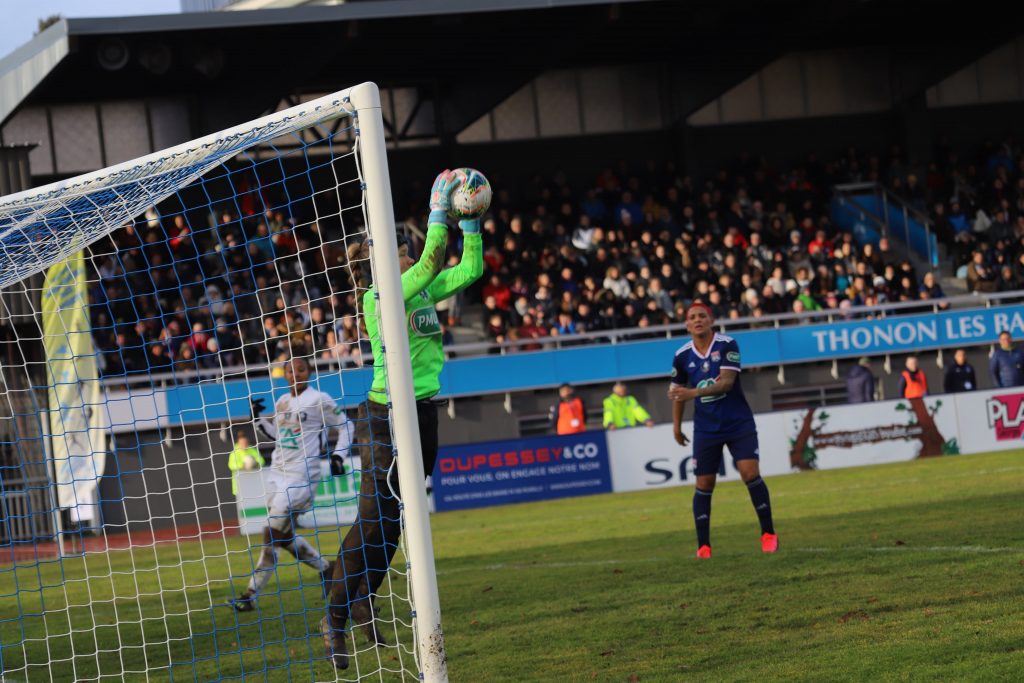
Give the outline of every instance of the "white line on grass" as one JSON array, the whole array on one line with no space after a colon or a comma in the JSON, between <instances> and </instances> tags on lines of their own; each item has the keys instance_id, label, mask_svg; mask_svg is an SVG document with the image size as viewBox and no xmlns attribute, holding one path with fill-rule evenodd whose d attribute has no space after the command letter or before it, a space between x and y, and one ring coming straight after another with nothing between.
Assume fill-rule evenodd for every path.
<instances>
[{"instance_id":1,"label":"white line on grass","mask_svg":"<svg viewBox=\"0 0 1024 683\"><path fill-rule=\"evenodd\" d=\"M901 546L858 546L793 548L792 551L807 553L837 554L847 552L922 552L975 554L984 553L1024 553L1024 548L1006 547L964 546L923 546L903 545Z\"/></svg>"},{"instance_id":2,"label":"white line on grass","mask_svg":"<svg viewBox=\"0 0 1024 683\"><path fill-rule=\"evenodd\" d=\"M569 568L592 566L619 565L627 566L642 563L651 563L664 561L666 558L654 557L650 558L628 559L613 559L571 562L541 562L519 563L501 563L479 566L461 567L438 571L437 575L443 575L467 572L536 569Z\"/></svg>"},{"instance_id":3,"label":"white line on grass","mask_svg":"<svg viewBox=\"0 0 1024 683\"><path fill-rule=\"evenodd\" d=\"M941 553L986 554L991 553L1024 554L1024 547L947 546L922 546L905 545L901 546L849 546L827 547L799 547L780 550L780 555L790 552L820 554L836 554L870 552L916 552ZM635 565L642 563L654 563L666 561L677 562L678 558L649 557L624 560L616 559L570 562L499 563L480 566L460 567L437 571L437 575L448 575L468 572L571 568L595 566Z\"/></svg>"}]
</instances>

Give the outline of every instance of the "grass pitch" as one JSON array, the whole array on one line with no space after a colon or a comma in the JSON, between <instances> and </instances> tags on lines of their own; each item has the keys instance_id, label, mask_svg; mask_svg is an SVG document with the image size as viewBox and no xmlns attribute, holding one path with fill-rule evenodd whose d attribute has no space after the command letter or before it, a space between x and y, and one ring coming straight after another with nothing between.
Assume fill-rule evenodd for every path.
<instances>
[{"instance_id":1,"label":"grass pitch","mask_svg":"<svg viewBox=\"0 0 1024 683\"><path fill-rule=\"evenodd\" d=\"M1024 451L949 457L877 467L804 473L768 479L782 548L775 557L760 554L756 518L742 484L719 484L712 504L712 561L696 561L690 504L692 487L612 495L435 515L433 525L451 681L514 681L1019 680L1024 669L1024 538ZM243 538L123 552L0 570L0 640L4 681L145 680L145 666L160 668L149 680L334 681L315 632L323 612L313 571L292 566L281 569L283 592L261 599L261 612L238 616L218 603L228 597L227 574L243 575L249 562ZM385 670L412 666L408 650L361 653L347 675L372 674L371 680L397 680ZM338 532L320 533L321 546L334 550ZM385 600L382 617L406 616ZM390 633L409 639L400 623Z\"/></svg>"}]
</instances>

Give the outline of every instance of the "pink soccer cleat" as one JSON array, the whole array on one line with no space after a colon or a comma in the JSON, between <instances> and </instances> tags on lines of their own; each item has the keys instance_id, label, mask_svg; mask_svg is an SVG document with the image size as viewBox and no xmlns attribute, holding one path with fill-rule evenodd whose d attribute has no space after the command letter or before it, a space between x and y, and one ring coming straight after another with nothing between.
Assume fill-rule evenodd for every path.
<instances>
[{"instance_id":1,"label":"pink soccer cleat","mask_svg":"<svg viewBox=\"0 0 1024 683\"><path fill-rule=\"evenodd\" d=\"M711 546L709 545L701 545L696 554L696 557L700 559L710 559L712 555Z\"/></svg>"},{"instance_id":2,"label":"pink soccer cleat","mask_svg":"<svg viewBox=\"0 0 1024 683\"><path fill-rule=\"evenodd\" d=\"M761 545L763 553L773 553L777 552L779 543L777 534L764 533L761 537Z\"/></svg>"}]
</instances>

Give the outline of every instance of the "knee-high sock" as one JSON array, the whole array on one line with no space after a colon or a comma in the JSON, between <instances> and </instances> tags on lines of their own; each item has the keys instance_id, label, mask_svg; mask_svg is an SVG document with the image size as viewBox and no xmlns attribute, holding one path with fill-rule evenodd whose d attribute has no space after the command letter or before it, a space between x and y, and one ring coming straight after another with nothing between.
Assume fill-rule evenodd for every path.
<instances>
[{"instance_id":1,"label":"knee-high sock","mask_svg":"<svg viewBox=\"0 0 1024 683\"><path fill-rule=\"evenodd\" d=\"M710 545L710 522L712 491L706 491L699 488L695 488L693 503L693 512L697 535L698 547L705 545Z\"/></svg>"},{"instance_id":2,"label":"knee-high sock","mask_svg":"<svg viewBox=\"0 0 1024 683\"><path fill-rule=\"evenodd\" d=\"M323 558L315 548L302 536L295 536L292 543L284 547L294 556L305 564L320 572L325 571L329 565L329 562Z\"/></svg>"},{"instance_id":3,"label":"knee-high sock","mask_svg":"<svg viewBox=\"0 0 1024 683\"><path fill-rule=\"evenodd\" d=\"M766 484L760 476L746 483L751 500L759 519L762 533L774 534L771 506L769 492Z\"/></svg>"},{"instance_id":4,"label":"knee-high sock","mask_svg":"<svg viewBox=\"0 0 1024 683\"><path fill-rule=\"evenodd\" d=\"M254 596L260 593L274 574L277 559L276 552L271 546L264 546L261 551L256 567L249 582L247 591L250 595Z\"/></svg>"},{"instance_id":5,"label":"knee-high sock","mask_svg":"<svg viewBox=\"0 0 1024 683\"><path fill-rule=\"evenodd\" d=\"M351 603L374 594L384 578L397 547L401 532L399 501L391 496L366 495L366 491L374 492L372 480L365 480L360 495L359 519L350 529L344 540L335 565L329 601L329 615L334 628L344 628L349 616Z\"/></svg>"}]
</instances>

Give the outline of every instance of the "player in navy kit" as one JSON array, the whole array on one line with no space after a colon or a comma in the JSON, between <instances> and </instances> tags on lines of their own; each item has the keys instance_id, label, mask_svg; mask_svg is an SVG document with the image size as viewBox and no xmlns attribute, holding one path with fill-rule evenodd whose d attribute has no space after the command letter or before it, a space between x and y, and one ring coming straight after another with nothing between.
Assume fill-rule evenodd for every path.
<instances>
[{"instance_id":1,"label":"player in navy kit","mask_svg":"<svg viewBox=\"0 0 1024 683\"><path fill-rule=\"evenodd\" d=\"M745 398L740 383L741 359L738 345L732 338L715 332L713 328L714 321L709 307L700 302L690 305L686 315L687 330L693 338L676 353L673 364L669 398L673 400L673 428L676 441L685 447L689 439L680 431L685 403L691 399L695 402L693 447L696 481L693 509L698 541L697 558L707 559L711 557L710 534L711 497L722 462L724 446L728 446L736 467L747 487L760 522L762 552L775 553L778 547L778 538L774 531L768 488L759 473L758 438L753 414Z\"/></svg>"}]
</instances>

